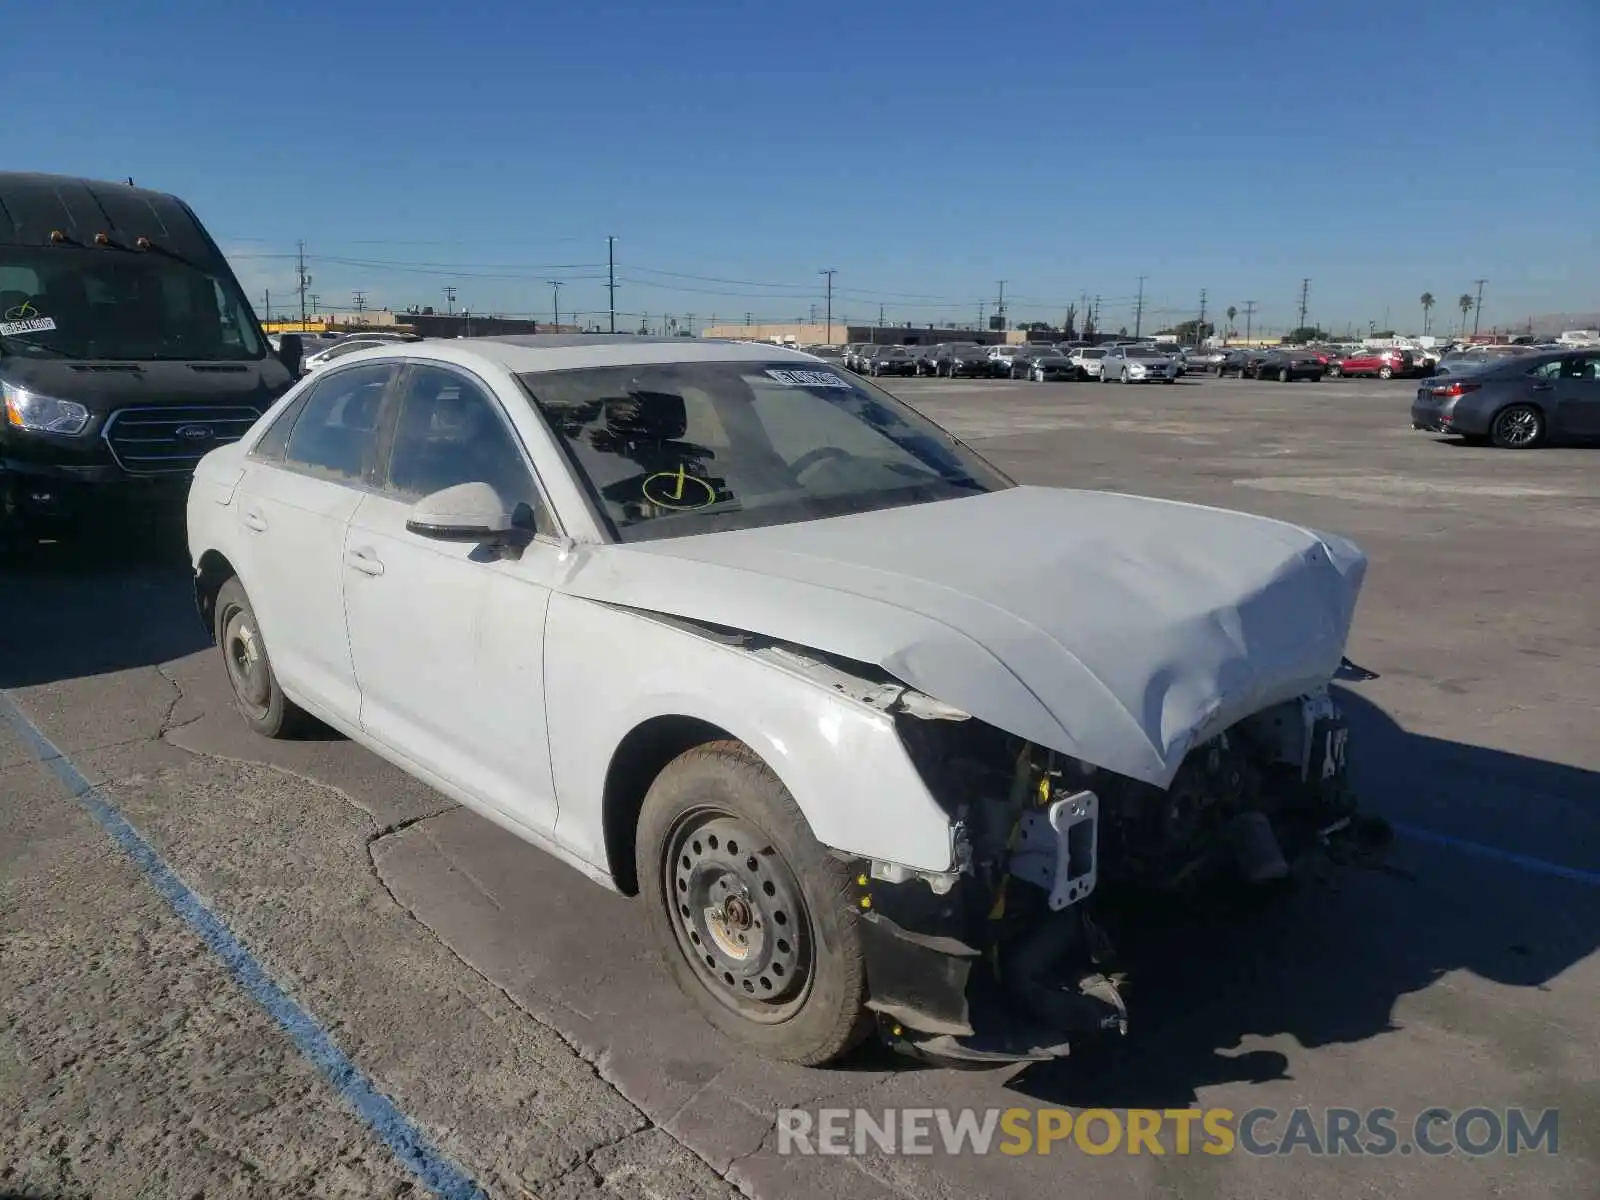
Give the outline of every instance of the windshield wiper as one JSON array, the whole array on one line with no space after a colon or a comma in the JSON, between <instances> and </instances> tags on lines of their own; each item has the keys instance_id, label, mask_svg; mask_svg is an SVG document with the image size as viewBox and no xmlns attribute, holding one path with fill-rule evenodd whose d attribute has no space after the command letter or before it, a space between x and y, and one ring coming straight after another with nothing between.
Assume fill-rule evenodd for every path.
<instances>
[{"instance_id":1,"label":"windshield wiper","mask_svg":"<svg viewBox=\"0 0 1600 1200\"><path fill-rule=\"evenodd\" d=\"M64 359L75 360L84 357L58 348L40 343L23 342L18 344L25 346L29 352L43 352ZM30 355L22 353L15 349L8 349L4 343L13 339L0 336L0 350L17 357L26 357Z\"/></svg>"}]
</instances>

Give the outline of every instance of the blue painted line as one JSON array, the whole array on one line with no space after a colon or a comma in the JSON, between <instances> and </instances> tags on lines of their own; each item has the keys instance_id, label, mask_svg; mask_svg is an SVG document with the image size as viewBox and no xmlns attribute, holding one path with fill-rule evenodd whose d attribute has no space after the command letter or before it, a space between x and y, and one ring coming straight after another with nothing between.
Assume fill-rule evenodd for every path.
<instances>
[{"instance_id":1,"label":"blue painted line","mask_svg":"<svg viewBox=\"0 0 1600 1200\"><path fill-rule=\"evenodd\" d=\"M429 1142L415 1124L339 1049L319 1024L278 986L227 925L188 888L126 818L31 721L8 694L0 690L0 714L37 757L131 857L175 912L189 925L243 987L268 1012L392 1151L401 1163L443 1200L484 1200L484 1194L474 1181Z\"/></svg>"},{"instance_id":2,"label":"blue painted line","mask_svg":"<svg viewBox=\"0 0 1600 1200\"><path fill-rule=\"evenodd\" d=\"M1396 832L1423 842L1458 850L1471 855L1512 864L1526 870L1593 886L1600 886L1600 872L1570 866L1401 823L1391 825Z\"/></svg>"}]
</instances>

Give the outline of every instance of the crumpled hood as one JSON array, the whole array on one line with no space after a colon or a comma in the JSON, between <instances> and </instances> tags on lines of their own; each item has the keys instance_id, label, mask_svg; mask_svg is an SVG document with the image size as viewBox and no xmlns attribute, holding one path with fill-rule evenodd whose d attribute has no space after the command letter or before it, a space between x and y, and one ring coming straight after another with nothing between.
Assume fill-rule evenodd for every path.
<instances>
[{"instance_id":1,"label":"crumpled hood","mask_svg":"<svg viewBox=\"0 0 1600 1200\"><path fill-rule=\"evenodd\" d=\"M781 526L597 548L584 556L564 588L577 596L728 626L877 665L905 683L1006 731L1113 771L1165 787L1192 746L1256 711L1327 683L1340 665L1368 560L1342 538L1247 514L1175 502L1092 491L1018 487L973 497Z\"/></svg>"}]
</instances>

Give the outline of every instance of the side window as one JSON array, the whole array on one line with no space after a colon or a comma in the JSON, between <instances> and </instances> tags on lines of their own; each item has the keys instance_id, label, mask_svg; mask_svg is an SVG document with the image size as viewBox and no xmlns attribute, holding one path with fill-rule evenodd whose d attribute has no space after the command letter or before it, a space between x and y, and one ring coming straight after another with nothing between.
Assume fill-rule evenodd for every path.
<instances>
[{"instance_id":1,"label":"side window","mask_svg":"<svg viewBox=\"0 0 1600 1200\"><path fill-rule=\"evenodd\" d=\"M1600 355L1586 355L1563 360L1562 378L1593 381L1600 377Z\"/></svg>"},{"instance_id":2,"label":"side window","mask_svg":"<svg viewBox=\"0 0 1600 1200\"><path fill-rule=\"evenodd\" d=\"M540 529L548 527L531 470L497 402L472 380L453 371L435 366L416 366L404 386L389 464L388 488L409 499L418 499L437 491L468 482L484 482L493 487L509 509L526 502L538 516Z\"/></svg>"},{"instance_id":3,"label":"side window","mask_svg":"<svg viewBox=\"0 0 1600 1200\"><path fill-rule=\"evenodd\" d=\"M316 384L289 436L284 463L344 481L357 482L363 479L376 457L376 432L383 394L395 371L391 364L376 364L335 372Z\"/></svg>"},{"instance_id":4,"label":"side window","mask_svg":"<svg viewBox=\"0 0 1600 1200\"><path fill-rule=\"evenodd\" d=\"M1555 360L1541 364L1527 373L1532 377L1543 380L1553 380L1561 377L1563 365L1562 360Z\"/></svg>"},{"instance_id":5,"label":"side window","mask_svg":"<svg viewBox=\"0 0 1600 1200\"><path fill-rule=\"evenodd\" d=\"M295 421L304 409L310 396L315 389L307 388L279 414L251 449L249 457L267 462L279 462L283 460Z\"/></svg>"}]
</instances>

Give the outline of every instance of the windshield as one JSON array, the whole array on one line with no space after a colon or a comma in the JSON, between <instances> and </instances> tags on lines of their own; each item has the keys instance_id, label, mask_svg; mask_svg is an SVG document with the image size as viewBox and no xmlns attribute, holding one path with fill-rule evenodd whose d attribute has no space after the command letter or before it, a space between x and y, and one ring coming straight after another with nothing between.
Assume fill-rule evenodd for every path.
<instances>
[{"instance_id":1,"label":"windshield","mask_svg":"<svg viewBox=\"0 0 1600 1200\"><path fill-rule=\"evenodd\" d=\"M1012 486L1011 481L937 426L882 391L828 369L789 362L705 362L582 369L519 375L619 540L624 542L779 524L991 492Z\"/></svg>"},{"instance_id":2,"label":"windshield","mask_svg":"<svg viewBox=\"0 0 1600 1200\"><path fill-rule=\"evenodd\" d=\"M8 353L33 357L88 359L125 359L248 360L261 358L266 351L253 319L229 277L213 275L159 253L77 248L0 246L0 346Z\"/></svg>"},{"instance_id":3,"label":"windshield","mask_svg":"<svg viewBox=\"0 0 1600 1200\"><path fill-rule=\"evenodd\" d=\"M1165 357L1165 353L1154 348L1142 347L1129 347L1125 352L1126 357L1133 358L1156 358Z\"/></svg>"}]
</instances>

